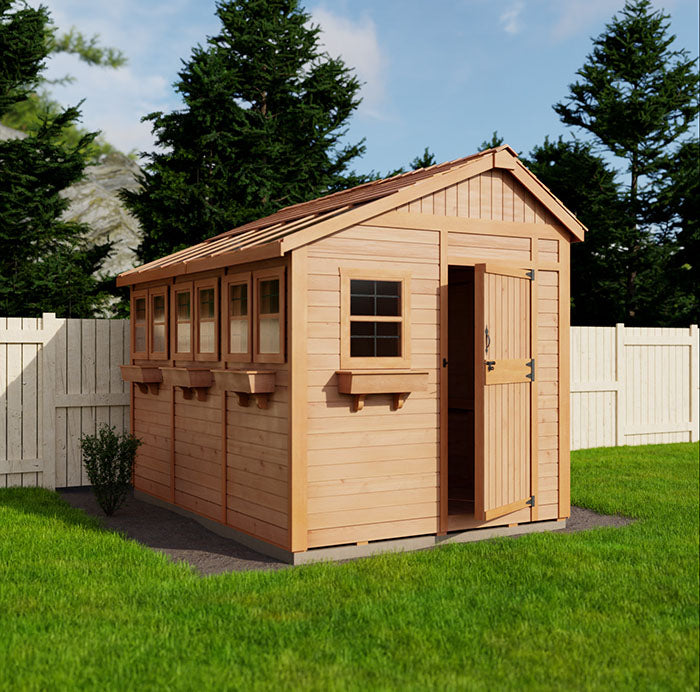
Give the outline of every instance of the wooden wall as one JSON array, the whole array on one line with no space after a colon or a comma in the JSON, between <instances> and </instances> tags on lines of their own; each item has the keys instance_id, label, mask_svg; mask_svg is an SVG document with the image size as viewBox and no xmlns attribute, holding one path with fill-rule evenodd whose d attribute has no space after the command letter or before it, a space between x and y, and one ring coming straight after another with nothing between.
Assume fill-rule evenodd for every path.
<instances>
[{"instance_id":1,"label":"wooden wall","mask_svg":"<svg viewBox=\"0 0 700 692\"><path fill-rule=\"evenodd\" d=\"M259 409L252 398L249 406L241 407L235 393L225 393L215 385L208 388L206 400L185 399L181 389L161 386L157 393L143 394L134 386L133 431L145 443L138 449L135 476L136 488L203 516L280 546L288 548L288 364L258 364L247 366L217 362L198 363L169 361L155 364L164 365L208 367L215 369L249 367L276 371L276 387L267 409ZM245 271L259 266L245 265L234 270Z\"/></svg>"},{"instance_id":2,"label":"wooden wall","mask_svg":"<svg viewBox=\"0 0 700 692\"><path fill-rule=\"evenodd\" d=\"M438 504L438 350L439 233L432 231L354 227L308 246L308 491L308 547L437 532ZM350 413L350 396L338 394L335 371L339 369L340 267L375 269L380 277L382 269L400 269L412 272L410 304L412 367L429 370L429 391L410 394L402 409L391 411L389 395L368 396L363 411Z\"/></svg>"},{"instance_id":3,"label":"wooden wall","mask_svg":"<svg viewBox=\"0 0 700 692\"><path fill-rule=\"evenodd\" d=\"M486 523L490 526L568 516L568 495L559 496L559 483L568 485L568 466L560 468L560 456L568 455L568 443L560 428L560 367L568 368L568 361L560 363L560 329L569 317L560 319L561 294L568 291L568 275L560 280L560 273L568 257L568 241L552 216L508 173L496 170L441 191L308 246L308 400L308 547L438 532L439 524L440 419L439 415L441 242L443 246L443 263L513 262L537 269L538 373L537 425L538 445L537 510L526 509ZM363 411L351 413L349 396L338 394L335 371L339 369L340 268L382 269L387 267L412 271L411 302L412 368L429 370L429 391L411 394L402 410L390 411L389 396L368 396ZM459 219L479 219L477 226Z\"/></svg>"},{"instance_id":4,"label":"wooden wall","mask_svg":"<svg viewBox=\"0 0 700 692\"><path fill-rule=\"evenodd\" d=\"M455 185L451 186L398 208L396 211L458 217L527 223L554 224L554 219L544 206L527 192L520 183L504 170L494 169ZM508 254L498 256L501 259L508 259Z\"/></svg>"}]
</instances>

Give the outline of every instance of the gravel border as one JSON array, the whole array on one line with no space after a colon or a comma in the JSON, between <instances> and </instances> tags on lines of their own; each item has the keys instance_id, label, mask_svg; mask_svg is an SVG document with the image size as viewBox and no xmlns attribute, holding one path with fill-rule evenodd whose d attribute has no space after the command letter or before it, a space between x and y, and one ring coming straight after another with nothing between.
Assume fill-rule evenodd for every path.
<instances>
[{"instance_id":1,"label":"gravel border","mask_svg":"<svg viewBox=\"0 0 700 692\"><path fill-rule=\"evenodd\" d=\"M71 505L101 519L107 529L120 532L150 548L164 553L176 562L186 562L195 567L200 574L207 575L236 571L259 570L274 570L292 567L290 565L261 554L230 539L221 537L208 530L194 520L149 503L137 500L130 494L125 503L112 517L106 517L95 501L90 487L59 489L60 496ZM619 516L598 514L590 510L572 506L566 529L556 529L556 533L571 533L599 527L622 527L633 521Z\"/></svg>"}]
</instances>

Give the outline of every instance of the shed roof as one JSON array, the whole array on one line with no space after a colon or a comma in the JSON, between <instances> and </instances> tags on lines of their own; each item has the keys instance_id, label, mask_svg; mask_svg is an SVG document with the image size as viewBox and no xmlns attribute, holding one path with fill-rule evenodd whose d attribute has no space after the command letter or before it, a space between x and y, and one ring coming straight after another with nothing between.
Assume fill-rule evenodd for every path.
<instances>
[{"instance_id":1,"label":"shed roof","mask_svg":"<svg viewBox=\"0 0 700 692\"><path fill-rule=\"evenodd\" d=\"M277 256L325 236L374 217L437 190L467 179L492 168L508 169L554 215L571 234L573 240L582 240L586 228L519 160L512 147L505 145L458 159L371 182L305 202L286 207L273 214L222 233L195 245L120 274L117 280L118 286L139 283Z\"/></svg>"}]
</instances>

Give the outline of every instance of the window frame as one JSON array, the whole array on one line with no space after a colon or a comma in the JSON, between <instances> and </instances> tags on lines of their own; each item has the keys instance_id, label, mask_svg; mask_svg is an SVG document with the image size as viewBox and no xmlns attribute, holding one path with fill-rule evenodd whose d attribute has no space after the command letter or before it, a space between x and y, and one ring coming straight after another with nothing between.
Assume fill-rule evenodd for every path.
<instances>
[{"instance_id":1,"label":"window frame","mask_svg":"<svg viewBox=\"0 0 700 692\"><path fill-rule=\"evenodd\" d=\"M131 359L149 359L149 302L148 289L132 290L131 295L130 313L131 317L130 321L131 331ZM143 323L145 331L145 349L141 351L137 351L135 337L137 324L136 319L136 301L143 298L145 302L145 318Z\"/></svg>"},{"instance_id":2,"label":"window frame","mask_svg":"<svg viewBox=\"0 0 700 692\"><path fill-rule=\"evenodd\" d=\"M173 359L194 361L194 334L195 314L193 302L194 293L193 288L193 282L188 282L174 283L172 287L171 296L171 305L170 309L171 323L170 335L172 347L171 351ZM190 296L190 318L189 322L190 332L190 347L189 351L177 351L178 340L177 338L178 316L178 311L177 298L178 294L188 292Z\"/></svg>"},{"instance_id":3,"label":"window frame","mask_svg":"<svg viewBox=\"0 0 700 692\"><path fill-rule=\"evenodd\" d=\"M194 339L193 344L195 361L219 361L219 355L220 347L219 340L220 336L219 321L220 304L219 301L219 284L218 277L203 279L193 282L194 312L195 317L194 322ZM214 290L214 297L213 301L214 309L214 351L211 353L204 353L200 352L200 325L201 321L200 310L200 291L211 288Z\"/></svg>"},{"instance_id":4,"label":"window frame","mask_svg":"<svg viewBox=\"0 0 700 692\"><path fill-rule=\"evenodd\" d=\"M285 267L273 267L252 272L253 296L253 362L260 363L284 363L286 351L286 334L285 323L286 315L285 311L286 303ZM260 340L260 282L272 279L279 279L279 313L269 313L270 316L277 316L279 320L279 334L280 352L272 354L268 353L263 354L259 352Z\"/></svg>"},{"instance_id":5,"label":"window frame","mask_svg":"<svg viewBox=\"0 0 700 692\"><path fill-rule=\"evenodd\" d=\"M151 360L168 360L169 346L169 326L168 319L169 315L168 292L168 286L162 286L148 289L147 321L148 329L147 344L148 342L148 358ZM163 322L164 328L164 351L153 351L154 341L155 312L153 307L154 299L159 296L163 296L164 312L164 318Z\"/></svg>"},{"instance_id":6,"label":"window frame","mask_svg":"<svg viewBox=\"0 0 700 692\"><path fill-rule=\"evenodd\" d=\"M253 363L253 342L254 306L256 302L253 295L253 281L251 272L242 272L244 273L228 274L222 278L221 296L222 300L222 328L224 330L222 359L227 362ZM248 349L244 352L230 352L230 325L231 321L230 308L230 288L235 285L246 285L247 291Z\"/></svg>"},{"instance_id":7,"label":"window frame","mask_svg":"<svg viewBox=\"0 0 700 692\"><path fill-rule=\"evenodd\" d=\"M341 369L405 369L411 367L410 307L411 272L376 269L356 269L340 268L340 365ZM351 280L390 281L401 283L401 314L397 316L363 315L351 315ZM400 335L401 356L368 356L354 357L350 356L351 332L351 324L353 322L395 322L401 324Z\"/></svg>"}]
</instances>

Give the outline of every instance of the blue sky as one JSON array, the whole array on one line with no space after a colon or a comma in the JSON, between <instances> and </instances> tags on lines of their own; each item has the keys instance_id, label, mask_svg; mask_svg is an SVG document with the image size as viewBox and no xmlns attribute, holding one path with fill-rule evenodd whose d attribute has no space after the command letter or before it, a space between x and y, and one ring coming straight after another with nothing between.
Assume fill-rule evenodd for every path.
<instances>
[{"instance_id":1,"label":"blue sky","mask_svg":"<svg viewBox=\"0 0 700 692\"><path fill-rule=\"evenodd\" d=\"M597 36L625 0L346 0L308 1L306 8L323 30L322 38L329 53L342 56L363 82L363 102L350 123L349 140L366 139L367 154L354 165L358 171L376 170L383 173L408 162L428 145L440 162L473 153L495 129L518 151L527 152L547 136L570 135L552 110L552 104L566 97L567 87L591 50L591 37ZM44 0L61 31L74 26L86 34L100 34L102 44L118 47L128 56L129 64L118 70L89 68L70 56L58 56L49 62L50 78L69 73L78 78L73 85L53 88L54 97L66 105L84 98L83 119L86 127L102 130L106 139L125 151L153 149L153 142L148 125L138 121L152 110L172 110L180 105L172 87L182 60L188 58L192 47L218 31L214 0ZM671 30L678 36L676 45L698 55L698 4L696 0L667 0L653 3L671 14Z\"/></svg>"}]
</instances>

